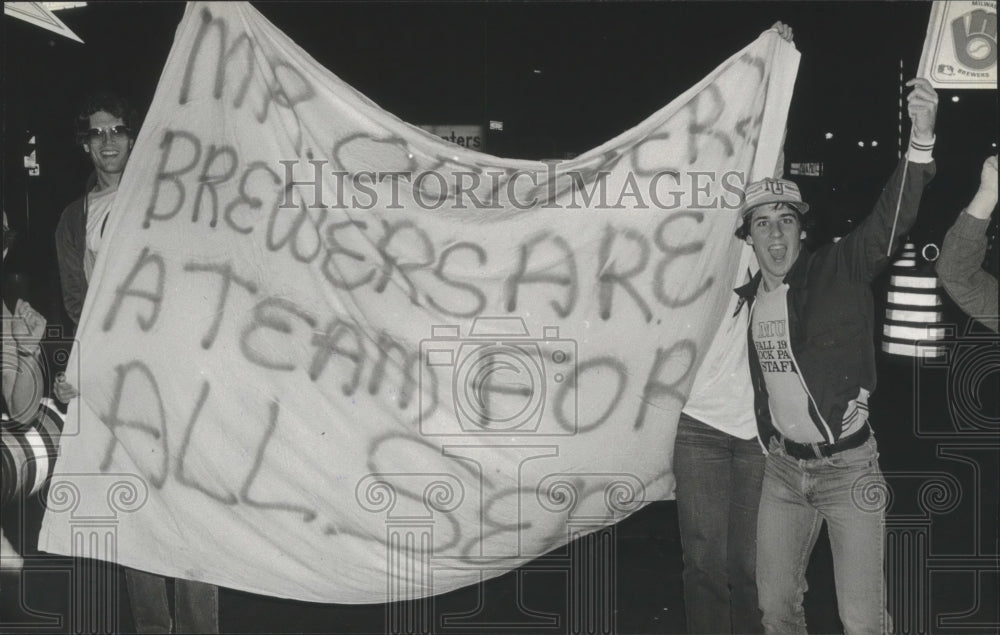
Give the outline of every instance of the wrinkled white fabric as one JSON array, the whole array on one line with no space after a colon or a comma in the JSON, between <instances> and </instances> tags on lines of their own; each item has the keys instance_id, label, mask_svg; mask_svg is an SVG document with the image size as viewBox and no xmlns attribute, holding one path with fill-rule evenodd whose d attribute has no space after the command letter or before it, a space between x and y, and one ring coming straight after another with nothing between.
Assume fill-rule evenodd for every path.
<instances>
[{"instance_id":1,"label":"wrinkled white fabric","mask_svg":"<svg viewBox=\"0 0 1000 635\"><path fill-rule=\"evenodd\" d=\"M112 559L130 567L298 600L361 603L434 595L501 574L578 536L616 522L649 501L672 497L671 458L676 422L700 359L726 311L740 250L733 237L742 182L773 172L798 61L795 48L767 32L685 93L632 129L577 158L553 164L493 157L453 145L393 117L323 68L247 4L189 4L118 193L91 284L68 374L83 396L72 403L40 541L45 551ZM96 517L110 536L96 547L78 537Z\"/></svg>"}]
</instances>

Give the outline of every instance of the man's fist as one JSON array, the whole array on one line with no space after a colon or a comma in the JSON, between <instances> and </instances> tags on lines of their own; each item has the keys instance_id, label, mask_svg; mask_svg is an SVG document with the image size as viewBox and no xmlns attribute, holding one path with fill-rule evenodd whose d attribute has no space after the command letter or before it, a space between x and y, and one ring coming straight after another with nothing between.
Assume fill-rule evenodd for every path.
<instances>
[{"instance_id":1,"label":"man's fist","mask_svg":"<svg viewBox=\"0 0 1000 635\"><path fill-rule=\"evenodd\" d=\"M26 301L19 299L16 303L11 329L11 333L19 347L31 352L36 352L44 334L47 320Z\"/></svg>"},{"instance_id":2,"label":"man's fist","mask_svg":"<svg viewBox=\"0 0 1000 635\"><path fill-rule=\"evenodd\" d=\"M992 213L993 208L996 207L998 200L998 159L997 154L989 157L985 160L982 168L980 185L976 197L982 199L985 205L989 207L989 212Z\"/></svg>"},{"instance_id":3,"label":"man's fist","mask_svg":"<svg viewBox=\"0 0 1000 635\"><path fill-rule=\"evenodd\" d=\"M987 220L991 215L998 204L998 159L996 154L987 158L984 162L981 173L981 179L979 188L966 210L968 214L981 220Z\"/></svg>"},{"instance_id":4,"label":"man's fist","mask_svg":"<svg viewBox=\"0 0 1000 635\"><path fill-rule=\"evenodd\" d=\"M774 30L778 32L779 36L783 39L788 42L793 42L793 31L791 27L787 25L780 21L778 21L772 26L770 30Z\"/></svg>"},{"instance_id":5,"label":"man's fist","mask_svg":"<svg viewBox=\"0 0 1000 635\"><path fill-rule=\"evenodd\" d=\"M59 373L54 380L53 389L53 393L57 400L63 403L67 403L71 400L79 396L79 393L75 386L66 380L64 373Z\"/></svg>"},{"instance_id":6,"label":"man's fist","mask_svg":"<svg viewBox=\"0 0 1000 635\"><path fill-rule=\"evenodd\" d=\"M996 196L998 189L998 155L993 155L985 160L982 168L980 188L981 191L990 191Z\"/></svg>"},{"instance_id":7,"label":"man's fist","mask_svg":"<svg viewBox=\"0 0 1000 635\"><path fill-rule=\"evenodd\" d=\"M938 103L938 96L928 80L921 78L915 78L906 82L906 86L910 86L914 88L907 97L908 113L912 123L911 137L915 140L922 143L931 143L934 136L934 128Z\"/></svg>"}]
</instances>

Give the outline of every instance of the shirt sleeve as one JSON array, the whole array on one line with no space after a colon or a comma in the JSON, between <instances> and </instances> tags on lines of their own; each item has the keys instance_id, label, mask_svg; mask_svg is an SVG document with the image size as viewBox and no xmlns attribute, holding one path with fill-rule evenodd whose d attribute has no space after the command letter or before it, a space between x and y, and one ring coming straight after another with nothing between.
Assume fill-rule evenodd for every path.
<instances>
[{"instance_id":1,"label":"shirt sleeve","mask_svg":"<svg viewBox=\"0 0 1000 635\"><path fill-rule=\"evenodd\" d=\"M925 187L934 175L936 167L933 160L927 163L912 160L909 155L901 160L887 182L872 211L858 226L833 247L842 267L852 278L868 283L889 264L891 255L902 245L902 239L915 223Z\"/></svg>"},{"instance_id":2,"label":"shirt sleeve","mask_svg":"<svg viewBox=\"0 0 1000 635\"><path fill-rule=\"evenodd\" d=\"M964 312L980 321L994 332L998 331L998 280L981 268L987 246L986 231L990 219L978 219L963 211L946 234L936 268L940 280L946 292Z\"/></svg>"},{"instance_id":3,"label":"shirt sleeve","mask_svg":"<svg viewBox=\"0 0 1000 635\"><path fill-rule=\"evenodd\" d=\"M63 213L57 226L55 234L55 240L62 295L65 308L68 314L74 323L78 324L87 290L87 283L83 268L84 237L74 235L74 221L73 216L76 212L75 206L71 205Z\"/></svg>"}]
</instances>

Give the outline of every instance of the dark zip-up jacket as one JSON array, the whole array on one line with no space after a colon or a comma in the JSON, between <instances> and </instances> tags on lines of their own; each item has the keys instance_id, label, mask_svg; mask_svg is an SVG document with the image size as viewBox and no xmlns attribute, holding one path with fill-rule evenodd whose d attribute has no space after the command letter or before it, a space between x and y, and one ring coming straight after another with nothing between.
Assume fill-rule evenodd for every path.
<instances>
[{"instance_id":1,"label":"dark zip-up jacket","mask_svg":"<svg viewBox=\"0 0 1000 635\"><path fill-rule=\"evenodd\" d=\"M793 357L809 397L809 415L826 441L831 443L840 439L844 413L849 402L858 397L861 387L873 393L876 385L875 349L872 335L875 321L871 281L888 263L887 249L892 235L893 252L898 249L901 238L914 224L924 188L936 172L934 163L906 163L904 158L891 176L871 215L839 242L825 245L814 252L801 251L783 281L789 286L787 294L788 332ZM755 411L760 441L766 449L776 431L772 423L764 377L753 341L752 322L748 321L748 347L750 371L755 394ZM750 282L735 291L751 307L762 277L759 271ZM901 185L902 197L894 234L892 228Z\"/></svg>"},{"instance_id":2,"label":"dark zip-up jacket","mask_svg":"<svg viewBox=\"0 0 1000 635\"><path fill-rule=\"evenodd\" d=\"M84 269L84 256L86 252L87 195L97 182L96 174L91 174L87 181L83 195L68 205L64 210L57 225L55 233L55 244L60 277L60 282L65 311L76 325L79 321L88 287Z\"/></svg>"}]
</instances>

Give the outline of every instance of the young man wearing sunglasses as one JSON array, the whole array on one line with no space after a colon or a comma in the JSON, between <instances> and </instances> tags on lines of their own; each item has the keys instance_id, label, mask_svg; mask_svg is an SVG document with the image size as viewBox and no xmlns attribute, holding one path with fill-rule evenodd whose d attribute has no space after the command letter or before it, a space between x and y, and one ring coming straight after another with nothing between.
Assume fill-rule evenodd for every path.
<instances>
[{"instance_id":1,"label":"young man wearing sunglasses","mask_svg":"<svg viewBox=\"0 0 1000 635\"><path fill-rule=\"evenodd\" d=\"M101 248L115 196L133 146L136 127L135 115L125 100L113 94L101 93L87 98L77 120L77 140L93 164L94 172L88 180L84 194L65 209L56 230L56 243L63 297L66 310L74 322L78 323L98 252ZM174 609L172 618L167 596L167 577L126 567L125 573L130 604L137 633L167 633L172 632L219 633L218 586L178 578L174 582ZM54 391L58 399L64 402L77 395L76 389L60 375L56 380Z\"/></svg>"},{"instance_id":2,"label":"young man wearing sunglasses","mask_svg":"<svg viewBox=\"0 0 1000 635\"><path fill-rule=\"evenodd\" d=\"M88 179L83 195L65 208L58 224L55 236L62 292L65 309L75 324L79 321L89 281L119 183L129 158L134 139L134 116L127 102L113 93L100 93L87 98L76 121L76 136L78 142L93 164L94 172Z\"/></svg>"}]
</instances>

